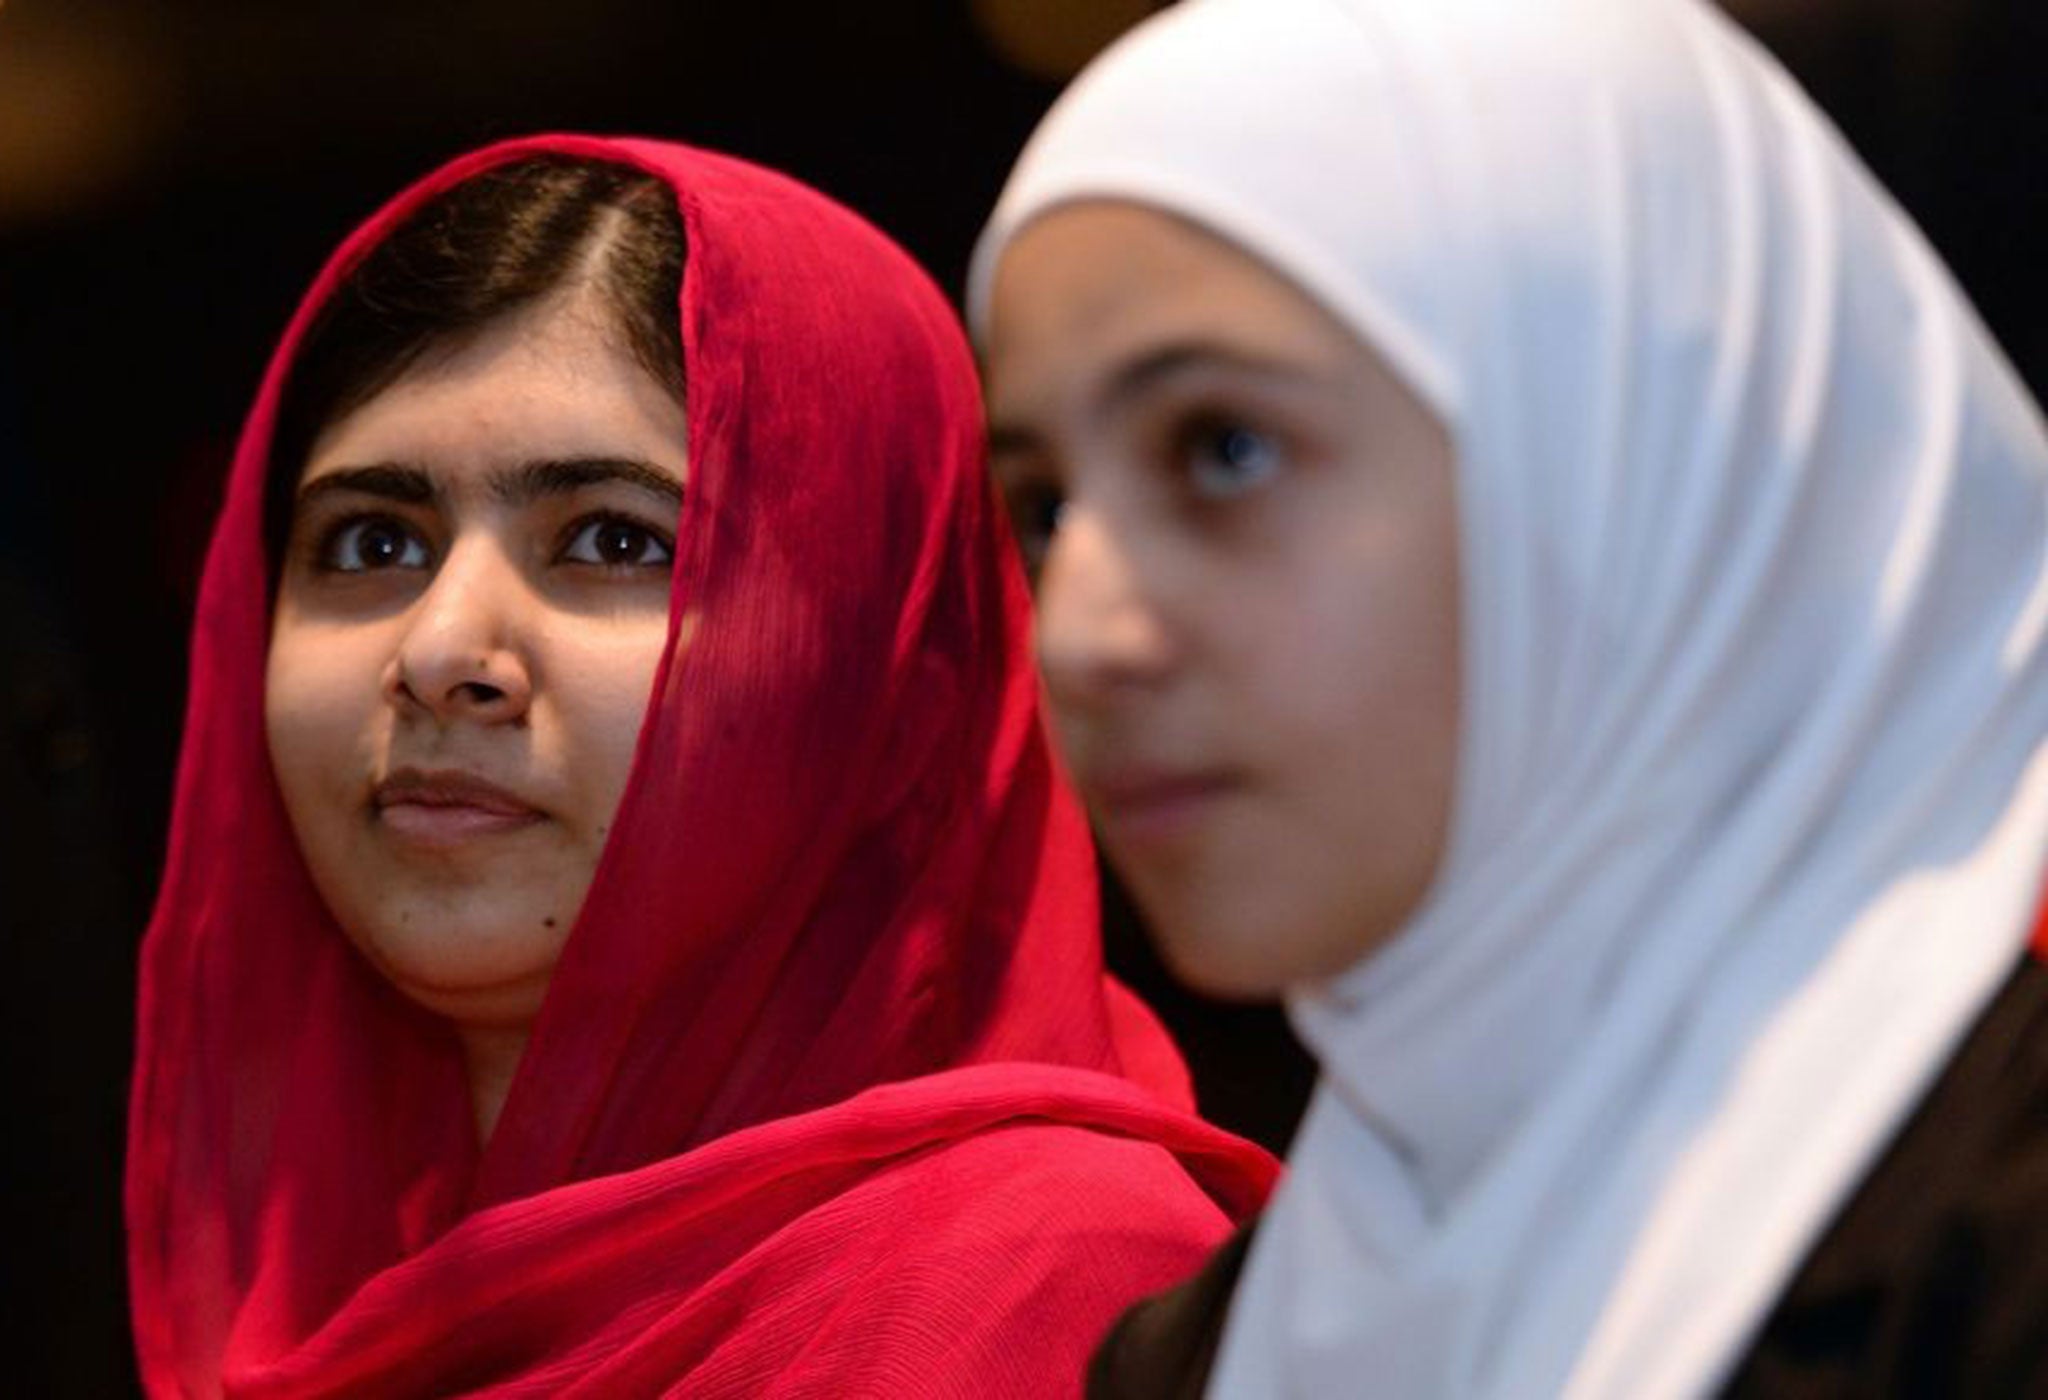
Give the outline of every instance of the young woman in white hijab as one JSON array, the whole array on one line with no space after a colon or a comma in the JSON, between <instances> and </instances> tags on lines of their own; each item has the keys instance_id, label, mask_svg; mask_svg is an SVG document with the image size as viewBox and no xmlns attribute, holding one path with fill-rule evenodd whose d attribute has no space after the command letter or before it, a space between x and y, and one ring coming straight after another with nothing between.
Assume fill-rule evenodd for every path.
<instances>
[{"instance_id":1,"label":"young woman in white hijab","mask_svg":"<svg viewBox=\"0 0 2048 1400\"><path fill-rule=\"evenodd\" d=\"M1787 1393L2042 1394L2048 1380L2048 971L2026 959L2048 851L2048 445L2037 410L1934 254L1775 63L1698 0L1188 0L1126 36L1063 96L1022 157L978 251L969 303L986 356L994 457L1038 572L1040 655L1060 737L1117 862L1182 974L1221 993L1282 992L1323 1074L1283 1186L1253 1238L1187 1289L1129 1317L1097 1360L1097 1393L1318 1397L1643 1397Z\"/></svg>"}]
</instances>

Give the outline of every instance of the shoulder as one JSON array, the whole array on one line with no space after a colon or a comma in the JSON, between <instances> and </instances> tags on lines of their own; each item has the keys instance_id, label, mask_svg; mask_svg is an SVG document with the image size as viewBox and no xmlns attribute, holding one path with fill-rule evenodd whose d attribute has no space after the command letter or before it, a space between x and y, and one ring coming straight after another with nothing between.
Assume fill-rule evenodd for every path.
<instances>
[{"instance_id":1,"label":"shoulder","mask_svg":"<svg viewBox=\"0 0 2048 1400\"><path fill-rule=\"evenodd\" d=\"M1088 1395L1091 1400L1123 1400L1127 1397L1143 1397L1147 1400L1197 1400L1204 1392L1215 1362L1231 1299L1236 1290L1256 1227L1256 1219L1241 1228L1213 1253L1198 1273L1182 1283L1140 1301L1120 1317L1093 1356L1088 1373Z\"/></svg>"},{"instance_id":2,"label":"shoulder","mask_svg":"<svg viewBox=\"0 0 2048 1400\"><path fill-rule=\"evenodd\" d=\"M749 1134L718 1161L718 1178L748 1182L744 1216L772 1224L764 1234L750 1227L744 1250L691 1298L684 1328L702 1352L687 1368L690 1394L708 1397L776 1395L858 1400L914 1394L922 1400L1052 1400L1080 1396L1089 1355L1115 1318L1136 1300L1191 1275L1263 1194L1271 1163L1260 1151L1103 1077L1012 1069L971 1070L879 1090L811 1117Z\"/></svg>"},{"instance_id":3,"label":"shoulder","mask_svg":"<svg viewBox=\"0 0 2048 1400\"><path fill-rule=\"evenodd\" d=\"M830 1366L828 1390L842 1396L901 1394L982 1399L1080 1396L1089 1356L1117 1316L1139 1298L1189 1276L1228 1234L1233 1223L1168 1150L1154 1143L1071 1126L1025 1123L982 1133L921 1151L812 1214L802 1229L833 1256L830 1291L805 1300L784 1286L772 1306L808 1309L812 1358L844 1353L846 1366ZM891 1389L913 1374L920 1378L913 1391Z\"/></svg>"},{"instance_id":4,"label":"shoulder","mask_svg":"<svg viewBox=\"0 0 2048 1400\"><path fill-rule=\"evenodd\" d=\"M1122 1289L1134 1271L1166 1281L1181 1278L1233 1229L1233 1221L1171 1151L1157 1143L1074 1126L1027 1123L1000 1128L939 1147L904 1165L890 1189L917 1195L926 1221L925 1246L934 1251L991 1251L1009 1259L1061 1257L1070 1266L1085 1267L1093 1257L1112 1262Z\"/></svg>"},{"instance_id":5,"label":"shoulder","mask_svg":"<svg viewBox=\"0 0 2048 1400\"><path fill-rule=\"evenodd\" d=\"M2048 1393L2048 968L2029 958L1982 1016L1908 1122L1808 1256L1725 1391L1748 1400L1777 1396L1949 1394L2015 1397Z\"/></svg>"}]
</instances>

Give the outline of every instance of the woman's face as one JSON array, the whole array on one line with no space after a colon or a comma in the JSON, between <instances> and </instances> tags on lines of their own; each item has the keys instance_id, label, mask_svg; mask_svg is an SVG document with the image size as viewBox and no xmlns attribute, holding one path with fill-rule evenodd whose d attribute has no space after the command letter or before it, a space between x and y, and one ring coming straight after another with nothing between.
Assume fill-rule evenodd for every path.
<instances>
[{"instance_id":1,"label":"woman's face","mask_svg":"<svg viewBox=\"0 0 2048 1400\"><path fill-rule=\"evenodd\" d=\"M317 437L299 483L269 652L265 708L270 752L295 832L317 886L351 940L398 987L419 1003L467 1023L516 1029L530 1022L591 881L626 782L667 630L671 559L687 461L683 408L619 346L595 300L568 294L515 314L422 363Z\"/></svg>"},{"instance_id":2,"label":"woman's face","mask_svg":"<svg viewBox=\"0 0 2048 1400\"><path fill-rule=\"evenodd\" d=\"M1260 995L1342 970L1400 926L1427 892L1445 844L1454 777L1460 671L1456 509L1452 451L1444 426L1363 344L1299 290L1232 246L1167 216L1129 205L1103 202L1066 206L1031 223L1004 253L996 279L986 363L994 461L1036 577L1038 653L1058 735L1107 845L1178 971L1220 994Z\"/></svg>"}]
</instances>

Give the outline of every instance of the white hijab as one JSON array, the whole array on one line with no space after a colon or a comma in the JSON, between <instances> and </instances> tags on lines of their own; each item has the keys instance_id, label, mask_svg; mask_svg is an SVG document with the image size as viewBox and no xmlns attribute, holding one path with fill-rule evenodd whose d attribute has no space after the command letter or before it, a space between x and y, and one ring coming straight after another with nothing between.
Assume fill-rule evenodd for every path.
<instances>
[{"instance_id":1,"label":"white hijab","mask_svg":"<svg viewBox=\"0 0 2048 1400\"><path fill-rule=\"evenodd\" d=\"M1288 1002L1324 1076L1233 1303L1211 1394L1229 1397L1683 1397L1717 1388L1800 1261L2022 956L2048 841L2048 446L2037 411L1934 255L1777 65L1698 0L1188 0L1127 36L1076 83L1032 139L978 248L969 311L984 330L993 264L1020 227L1060 203L1102 195L1159 207L1209 227L1292 279L1375 346L1449 424L1458 453L1465 608L1465 728L1450 850L1429 901L1384 952Z\"/></svg>"}]
</instances>

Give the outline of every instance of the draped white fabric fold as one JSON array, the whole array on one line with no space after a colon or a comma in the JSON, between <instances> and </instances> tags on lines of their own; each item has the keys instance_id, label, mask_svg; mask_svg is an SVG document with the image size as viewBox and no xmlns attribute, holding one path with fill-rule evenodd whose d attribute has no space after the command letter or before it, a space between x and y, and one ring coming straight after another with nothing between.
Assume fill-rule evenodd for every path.
<instances>
[{"instance_id":1,"label":"draped white fabric fold","mask_svg":"<svg viewBox=\"0 0 2048 1400\"><path fill-rule=\"evenodd\" d=\"M1189 0L1125 37L1063 97L1024 153L977 252L968 303L984 327L994 263L1023 224L1068 201L1111 197L1165 209L1223 235L1292 279L1371 342L1449 424L1459 457L1467 691L1452 844L1430 899L1383 953L1289 1001L1324 1076L1233 1306L1212 1394L1675 1397L1712 1390L1804 1255L2024 949L2048 840L2048 653L2048 445L2037 410L1926 243L1774 62L1719 14L1692 0Z\"/></svg>"}]
</instances>

